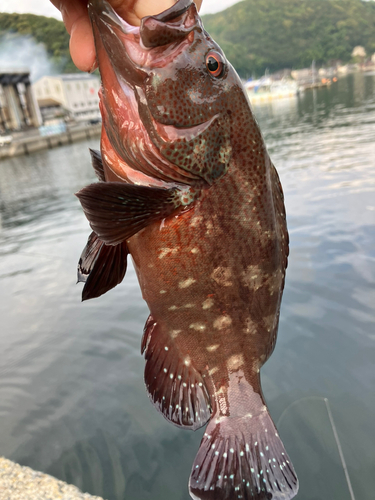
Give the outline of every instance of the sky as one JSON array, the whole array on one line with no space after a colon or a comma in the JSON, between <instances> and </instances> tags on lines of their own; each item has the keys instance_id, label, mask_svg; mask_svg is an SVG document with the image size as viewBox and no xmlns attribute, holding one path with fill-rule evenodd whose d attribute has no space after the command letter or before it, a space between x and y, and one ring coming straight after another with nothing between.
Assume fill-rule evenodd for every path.
<instances>
[{"instance_id":1,"label":"sky","mask_svg":"<svg viewBox=\"0 0 375 500\"><path fill-rule=\"evenodd\" d=\"M0 12L6 12L29 13L51 17L56 17L57 19L61 19L59 11L47 0L1 0ZM201 14L213 13L224 9L238 2L240 0L203 0L203 6L202 4Z\"/></svg>"}]
</instances>

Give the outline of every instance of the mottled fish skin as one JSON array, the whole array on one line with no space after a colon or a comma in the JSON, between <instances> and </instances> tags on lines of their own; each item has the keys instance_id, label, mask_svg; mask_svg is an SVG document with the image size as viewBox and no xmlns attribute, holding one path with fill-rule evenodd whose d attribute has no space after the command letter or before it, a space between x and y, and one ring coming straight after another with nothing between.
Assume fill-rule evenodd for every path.
<instances>
[{"instance_id":1,"label":"mottled fish skin","mask_svg":"<svg viewBox=\"0 0 375 500\"><path fill-rule=\"evenodd\" d=\"M189 490L193 499L227 500L238 499L292 499L298 491L298 480L270 416L262 394L259 371L275 347L288 252L288 238L282 188L276 171L270 159L240 80L219 47L204 30L194 4L189 0L180 0L165 13L143 19L140 29L132 27L120 20L104 0L93 0L89 5L102 80L101 103L103 126L101 149L106 193L114 186L118 191L130 184L149 187L157 197L158 189L178 194L174 208L165 205L168 215L148 223L125 241L133 259L143 296L151 312L145 327L142 349L146 357L145 380L151 400L166 419L181 427L195 429L209 422L190 476ZM121 218L114 216L115 238L111 240L105 229L100 234L102 219L112 209L121 215L125 201L103 206L99 214L90 199L101 189L89 187L78 193L89 221L104 245L118 243L121 233ZM211 54L222 64L222 72L213 75L208 64Z\"/></svg>"}]
</instances>

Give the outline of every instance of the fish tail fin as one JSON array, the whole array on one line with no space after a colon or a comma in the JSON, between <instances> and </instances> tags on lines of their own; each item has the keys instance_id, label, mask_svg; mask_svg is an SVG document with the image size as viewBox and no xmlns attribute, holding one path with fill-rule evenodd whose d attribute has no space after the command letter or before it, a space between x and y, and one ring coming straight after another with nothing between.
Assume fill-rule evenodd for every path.
<instances>
[{"instance_id":1,"label":"fish tail fin","mask_svg":"<svg viewBox=\"0 0 375 500\"><path fill-rule=\"evenodd\" d=\"M195 500L290 500L298 493L298 481L293 466L265 405L258 415L248 415L241 417L212 417L207 427L198 452L194 462L190 478L189 489L191 497Z\"/></svg>"}]
</instances>

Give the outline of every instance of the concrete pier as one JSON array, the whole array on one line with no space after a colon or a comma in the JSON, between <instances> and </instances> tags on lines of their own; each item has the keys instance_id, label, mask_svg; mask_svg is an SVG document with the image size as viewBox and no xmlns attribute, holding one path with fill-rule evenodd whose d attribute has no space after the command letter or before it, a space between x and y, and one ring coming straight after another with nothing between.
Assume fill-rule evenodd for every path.
<instances>
[{"instance_id":1,"label":"concrete pier","mask_svg":"<svg viewBox=\"0 0 375 500\"><path fill-rule=\"evenodd\" d=\"M43 473L35 471L29 467L21 466L7 459L0 457L0 500L103 500L102 498L81 492L77 487L68 484L53 477Z\"/></svg>"},{"instance_id":2,"label":"concrete pier","mask_svg":"<svg viewBox=\"0 0 375 500\"><path fill-rule=\"evenodd\" d=\"M86 139L95 138L99 137L101 132L101 124L94 125L79 125L72 127L68 127L67 131L62 133L52 135L42 136L39 133L38 129L31 130L26 133L14 133L12 141L8 144L0 145L0 159L28 154L45 149L49 149L79 141Z\"/></svg>"}]
</instances>

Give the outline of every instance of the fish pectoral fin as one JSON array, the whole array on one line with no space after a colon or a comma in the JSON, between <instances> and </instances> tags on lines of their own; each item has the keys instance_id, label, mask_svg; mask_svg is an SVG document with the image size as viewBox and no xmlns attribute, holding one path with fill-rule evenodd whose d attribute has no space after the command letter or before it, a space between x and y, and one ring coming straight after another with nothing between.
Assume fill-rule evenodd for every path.
<instances>
[{"instance_id":1,"label":"fish pectoral fin","mask_svg":"<svg viewBox=\"0 0 375 500\"><path fill-rule=\"evenodd\" d=\"M90 148L89 149L91 157L92 165L95 171L96 175L99 180L100 181L105 182L105 176L101 152Z\"/></svg>"},{"instance_id":2,"label":"fish pectoral fin","mask_svg":"<svg viewBox=\"0 0 375 500\"><path fill-rule=\"evenodd\" d=\"M266 407L262 410L255 416L248 415L241 417L213 416L207 427L193 465L189 483L190 496L195 500L202 500L255 499L289 500L298 493L298 481L293 467Z\"/></svg>"},{"instance_id":3,"label":"fish pectoral fin","mask_svg":"<svg viewBox=\"0 0 375 500\"><path fill-rule=\"evenodd\" d=\"M183 357L176 347L172 336L163 331L162 327L149 316L145 326L142 344L142 352L145 356L146 363L145 370L145 381L150 399L167 420L180 427L195 430L201 427L207 422L211 415L210 397L203 377L196 369L188 356Z\"/></svg>"},{"instance_id":4,"label":"fish pectoral fin","mask_svg":"<svg viewBox=\"0 0 375 500\"><path fill-rule=\"evenodd\" d=\"M117 245L107 245L98 238L96 234L92 232L84 249L79 260L77 273L78 275L78 282L84 282L85 284L82 293L82 301L101 296L121 282L125 275L127 267L127 256L129 252L127 246L126 241Z\"/></svg>"},{"instance_id":5,"label":"fish pectoral fin","mask_svg":"<svg viewBox=\"0 0 375 500\"><path fill-rule=\"evenodd\" d=\"M116 245L126 240L153 222L161 220L174 212L178 206L177 188L165 189L128 184L120 182L101 182L89 185L76 193L91 227L98 237L107 245Z\"/></svg>"}]
</instances>

